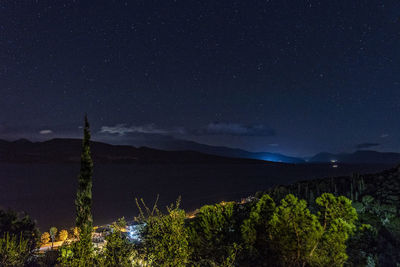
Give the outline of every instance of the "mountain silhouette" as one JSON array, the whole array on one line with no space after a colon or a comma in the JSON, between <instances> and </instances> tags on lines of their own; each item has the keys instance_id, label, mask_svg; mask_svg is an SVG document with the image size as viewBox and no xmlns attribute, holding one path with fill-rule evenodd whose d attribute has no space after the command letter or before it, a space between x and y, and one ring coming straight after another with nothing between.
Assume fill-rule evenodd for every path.
<instances>
[{"instance_id":1,"label":"mountain silhouette","mask_svg":"<svg viewBox=\"0 0 400 267\"><path fill-rule=\"evenodd\" d=\"M125 145L113 145L100 142L91 142L91 149L93 160L97 162L130 163L266 163L266 161L251 159L227 157L207 154L194 151L166 151L144 147L136 147ZM0 162L11 162L20 163L24 162L35 163L74 162L80 162L81 147L82 141L79 139L66 139L59 138L41 142L32 142L25 139L21 139L11 142L0 139Z\"/></svg>"}]
</instances>

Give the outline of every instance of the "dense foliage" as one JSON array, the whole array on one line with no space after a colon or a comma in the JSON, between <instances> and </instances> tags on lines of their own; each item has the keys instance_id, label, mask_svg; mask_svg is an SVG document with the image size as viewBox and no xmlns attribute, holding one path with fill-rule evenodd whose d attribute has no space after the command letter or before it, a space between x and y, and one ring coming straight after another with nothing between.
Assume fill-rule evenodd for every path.
<instances>
[{"instance_id":1,"label":"dense foliage","mask_svg":"<svg viewBox=\"0 0 400 267\"><path fill-rule=\"evenodd\" d=\"M137 200L137 203L140 211L140 215L137 219L141 226L139 229L141 237L141 244L139 248L145 256L146 260L156 266L185 266L188 264L189 260L190 251L188 243L188 232L185 226L185 220L186 216L185 212L179 208L180 200L178 199L175 205L167 206L167 214L163 214L155 204L151 211L142 200L143 209Z\"/></svg>"},{"instance_id":2,"label":"dense foliage","mask_svg":"<svg viewBox=\"0 0 400 267\"><path fill-rule=\"evenodd\" d=\"M163 212L155 205L150 209L143 203L136 202L141 212L136 224L140 239L133 242L126 230L125 219L117 220L105 234L105 246L101 249L92 248L90 257L81 255L87 252L87 245L79 240L65 244L56 251L49 251L41 261L44 266L59 264L63 266L278 266L342 266L346 264L352 266L366 266L373 263L363 252L377 247L373 243L377 234L373 226L362 224L358 220L357 212L348 198L324 192L311 206L305 201L291 194L287 195L277 203L267 194L244 204L233 202L223 202L218 204L203 206L190 218L180 207L180 199ZM6 235L0 242L0 258L5 266L22 266L31 255L27 246L28 242L21 238ZM45 240L50 239L46 234ZM59 254L55 259L54 253Z\"/></svg>"},{"instance_id":3,"label":"dense foliage","mask_svg":"<svg viewBox=\"0 0 400 267\"><path fill-rule=\"evenodd\" d=\"M234 255L238 247L237 244L238 234L235 219L235 202L224 202L219 204L203 206L196 215L196 216L188 225L190 246L192 251L192 261L205 266L214 266L212 265L222 266L227 265Z\"/></svg>"},{"instance_id":4,"label":"dense foliage","mask_svg":"<svg viewBox=\"0 0 400 267\"><path fill-rule=\"evenodd\" d=\"M29 248L28 240L23 239L22 237L12 236L8 233L0 239L0 266L23 266L28 265L32 257L32 252Z\"/></svg>"},{"instance_id":5,"label":"dense foliage","mask_svg":"<svg viewBox=\"0 0 400 267\"><path fill-rule=\"evenodd\" d=\"M275 261L276 255L273 254L270 239L270 222L276 207L275 203L269 195L264 194L257 202L253 203L250 211L249 212L248 218L246 218L241 226L241 232L243 240L244 254L248 257L244 257L246 262L250 265L266 266L270 263Z\"/></svg>"},{"instance_id":6,"label":"dense foliage","mask_svg":"<svg viewBox=\"0 0 400 267\"><path fill-rule=\"evenodd\" d=\"M311 212L305 200L300 200L290 193L277 206L270 196L264 195L258 200L245 205L229 202L204 206L198 211L193 219L185 220L184 212L178 209L179 205L169 208L167 214L163 214L156 208L151 210L146 207L148 214L142 221L143 225L141 231L143 253L147 261L155 266L275 266L343 266L348 257L346 250L348 238L356 233L357 214L350 201L345 197L337 197L332 194L323 194L316 199L317 210Z\"/></svg>"}]
</instances>

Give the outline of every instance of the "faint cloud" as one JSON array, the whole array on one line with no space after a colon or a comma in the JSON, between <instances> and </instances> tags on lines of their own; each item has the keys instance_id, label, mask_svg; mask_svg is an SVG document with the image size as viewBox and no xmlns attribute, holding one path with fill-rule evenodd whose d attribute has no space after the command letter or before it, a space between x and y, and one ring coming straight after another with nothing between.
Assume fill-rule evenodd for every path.
<instances>
[{"instance_id":1,"label":"faint cloud","mask_svg":"<svg viewBox=\"0 0 400 267\"><path fill-rule=\"evenodd\" d=\"M135 125L129 126L126 124L118 124L114 126L102 126L99 133L111 134L115 135L124 136L128 134L148 134L171 135L216 135L239 136L273 136L276 134L274 130L264 125L259 124L257 125L246 125L238 123L219 123L215 122L209 124L202 128L192 129L187 129L183 127L164 128L158 127L154 124L139 125Z\"/></svg>"},{"instance_id":2,"label":"faint cloud","mask_svg":"<svg viewBox=\"0 0 400 267\"><path fill-rule=\"evenodd\" d=\"M380 135L381 138L385 138L389 137L389 134L384 134L386 133Z\"/></svg>"},{"instance_id":3,"label":"faint cloud","mask_svg":"<svg viewBox=\"0 0 400 267\"><path fill-rule=\"evenodd\" d=\"M38 132L42 135L44 135L53 134L53 131L49 129L45 129Z\"/></svg>"},{"instance_id":4,"label":"faint cloud","mask_svg":"<svg viewBox=\"0 0 400 267\"><path fill-rule=\"evenodd\" d=\"M138 126L128 126L125 124L118 124L114 126L102 126L100 130L100 133L116 134L122 136L133 133L136 134L159 134L163 135L170 134L182 134L186 131L182 128L164 129L157 127L153 124L150 124Z\"/></svg>"},{"instance_id":5,"label":"faint cloud","mask_svg":"<svg viewBox=\"0 0 400 267\"><path fill-rule=\"evenodd\" d=\"M272 129L266 126L261 124L253 125L247 125L239 123L228 123L215 122L208 124L205 128L195 131L195 134L200 135L219 135L242 136L273 136L277 133Z\"/></svg>"},{"instance_id":6,"label":"faint cloud","mask_svg":"<svg viewBox=\"0 0 400 267\"><path fill-rule=\"evenodd\" d=\"M280 145L276 143L272 143L268 145L274 147L276 147Z\"/></svg>"},{"instance_id":7,"label":"faint cloud","mask_svg":"<svg viewBox=\"0 0 400 267\"><path fill-rule=\"evenodd\" d=\"M380 144L378 143L362 143L355 146L358 149L372 148L373 147L380 146Z\"/></svg>"}]
</instances>

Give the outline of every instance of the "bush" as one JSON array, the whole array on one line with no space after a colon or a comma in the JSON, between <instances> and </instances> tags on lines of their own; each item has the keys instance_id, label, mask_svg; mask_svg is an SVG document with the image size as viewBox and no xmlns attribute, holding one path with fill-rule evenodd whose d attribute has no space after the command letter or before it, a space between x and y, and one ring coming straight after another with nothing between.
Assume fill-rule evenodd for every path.
<instances>
[{"instance_id":1,"label":"bush","mask_svg":"<svg viewBox=\"0 0 400 267\"><path fill-rule=\"evenodd\" d=\"M68 244L63 244L59 249L59 256L58 260L62 266L74 267L89 266L95 266L95 257L93 249L89 251L86 249L89 247L85 238L83 241L81 240Z\"/></svg>"},{"instance_id":2,"label":"bush","mask_svg":"<svg viewBox=\"0 0 400 267\"><path fill-rule=\"evenodd\" d=\"M32 252L29 247L29 240L23 239L22 235L19 237L13 236L6 232L0 240L0 266L24 266L28 265L29 261L31 260Z\"/></svg>"},{"instance_id":3,"label":"bush","mask_svg":"<svg viewBox=\"0 0 400 267\"><path fill-rule=\"evenodd\" d=\"M236 253L239 247L236 243L238 239L238 232L236 228L235 215L235 202L223 202L219 204L202 206L196 216L188 225L189 231L189 243L192 250L192 262L199 262L205 265L225 265L226 261L231 262L227 259L232 257L232 250Z\"/></svg>"},{"instance_id":4,"label":"bush","mask_svg":"<svg viewBox=\"0 0 400 267\"><path fill-rule=\"evenodd\" d=\"M184 211L179 208L180 203L180 199L178 199L175 205L170 205L167 209L167 214L164 214L157 208L156 203L151 211L142 200L143 210L137 199L136 202L140 212L140 215L137 219L141 226L139 229L142 245L142 250L146 256L146 260L157 266L186 266L189 261L190 252L188 242L188 233L185 227L185 221L186 215Z\"/></svg>"}]
</instances>

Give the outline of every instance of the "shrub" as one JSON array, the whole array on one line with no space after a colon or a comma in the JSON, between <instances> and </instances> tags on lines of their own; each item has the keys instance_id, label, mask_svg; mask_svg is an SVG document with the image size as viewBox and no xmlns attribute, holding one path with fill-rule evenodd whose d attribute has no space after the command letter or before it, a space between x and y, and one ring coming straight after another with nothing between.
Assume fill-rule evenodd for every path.
<instances>
[{"instance_id":1,"label":"shrub","mask_svg":"<svg viewBox=\"0 0 400 267\"><path fill-rule=\"evenodd\" d=\"M155 204L152 210L149 209L142 199L143 210L137 199L136 202L140 212L140 215L137 219L140 225L139 230L142 241L142 248L147 260L157 266L184 266L188 264L190 253L188 242L188 233L185 227L185 221L186 215L184 211L179 208L180 202L180 198L178 198L175 205L170 205L167 209L167 214L164 214L159 210Z\"/></svg>"},{"instance_id":2,"label":"shrub","mask_svg":"<svg viewBox=\"0 0 400 267\"><path fill-rule=\"evenodd\" d=\"M7 233L0 239L0 266L26 266L30 260L32 255L32 252L29 247L29 241L23 238L22 235L18 238Z\"/></svg>"}]
</instances>

